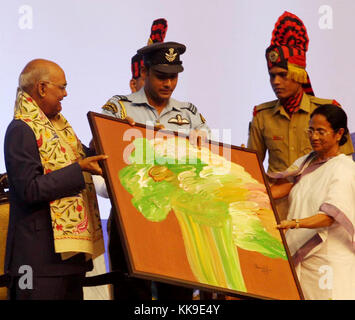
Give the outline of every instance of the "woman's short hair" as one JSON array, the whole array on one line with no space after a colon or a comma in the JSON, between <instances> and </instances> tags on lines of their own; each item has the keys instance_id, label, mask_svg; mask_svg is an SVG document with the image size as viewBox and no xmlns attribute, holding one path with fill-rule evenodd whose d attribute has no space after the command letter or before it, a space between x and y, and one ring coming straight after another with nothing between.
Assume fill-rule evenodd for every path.
<instances>
[{"instance_id":1,"label":"woman's short hair","mask_svg":"<svg viewBox=\"0 0 355 320\"><path fill-rule=\"evenodd\" d=\"M317 108L312 112L311 117L311 118L315 115L323 115L327 120L334 131L338 133L339 129L344 128L344 132L339 142L340 146L344 145L347 141L347 135L349 131L347 125L347 116L345 112L341 107L331 104L325 104L327 105L322 105Z\"/></svg>"}]
</instances>

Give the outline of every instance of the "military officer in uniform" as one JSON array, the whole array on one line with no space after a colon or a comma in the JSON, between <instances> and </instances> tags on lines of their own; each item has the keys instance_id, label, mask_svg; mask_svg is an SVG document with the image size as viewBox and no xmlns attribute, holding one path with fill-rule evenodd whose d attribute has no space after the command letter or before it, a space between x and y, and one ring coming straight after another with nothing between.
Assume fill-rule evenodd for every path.
<instances>
[{"instance_id":1,"label":"military officer in uniform","mask_svg":"<svg viewBox=\"0 0 355 320\"><path fill-rule=\"evenodd\" d=\"M171 96L178 82L178 74L184 70L180 56L184 53L186 49L185 45L174 42L168 42L164 43L155 43L144 47L137 52L143 56L144 64L141 68L141 72L144 76L145 82L144 86L138 91L126 96L118 95L111 97L103 107L103 113L121 119L126 119L132 124L137 123L164 128L168 130L177 131L187 134L206 137L209 133L209 129L204 118L193 104L188 102L181 102L170 97ZM117 227L114 218L114 213L112 211L109 219L110 227L110 238L109 253L110 251L112 269L119 269L126 273L123 251L117 231ZM161 283L156 283L159 300L192 300L192 290L186 288L169 285ZM147 297L149 294L147 290L149 284L146 280L127 278L126 285L122 285L122 282L114 284L115 288L114 292L115 296L125 295L124 290L137 290L136 299ZM139 293L146 292L143 296ZM129 284L130 280L132 283L131 287ZM116 261L112 261L114 256ZM118 262L119 255L121 257Z\"/></svg>"},{"instance_id":2,"label":"military officer in uniform","mask_svg":"<svg viewBox=\"0 0 355 320\"><path fill-rule=\"evenodd\" d=\"M271 86L277 97L276 100L259 105L254 108L253 117L249 127L248 147L257 151L262 161L263 161L268 150L268 172L277 172L286 170L298 158L308 153L312 150L307 133L308 124L312 111L319 106L325 104L337 104L336 100L318 98L314 96L309 77L305 69L306 63L306 52L308 48L308 38L306 28L298 17L286 11L278 20L272 35L271 45L266 49L266 56ZM288 208L287 199L283 198L276 202L278 212L281 219L286 218ZM341 151L346 154L354 153L350 137L347 144L341 147Z\"/></svg>"},{"instance_id":3,"label":"military officer in uniform","mask_svg":"<svg viewBox=\"0 0 355 320\"><path fill-rule=\"evenodd\" d=\"M179 56L184 53L186 49L184 45L173 42L158 43L147 46L137 51L144 56L144 65L141 70L144 76L146 84L138 91L126 96L117 95L112 97L103 107L103 113L109 115L122 119L130 118L138 123L159 126L171 130L184 132L188 134L192 130L200 130L209 131L204 118L193 104L188 102L181 102L170 97L171 96L177 84L178 78L178 74L184 70Z\"/></svg>"}]
</instances>

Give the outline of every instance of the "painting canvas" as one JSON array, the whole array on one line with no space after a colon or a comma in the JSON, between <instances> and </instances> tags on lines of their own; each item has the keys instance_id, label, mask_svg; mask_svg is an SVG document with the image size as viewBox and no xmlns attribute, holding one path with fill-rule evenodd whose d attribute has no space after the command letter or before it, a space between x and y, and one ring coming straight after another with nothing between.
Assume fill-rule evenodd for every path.
<instances>
[{"instance_id":1,"label":"painting canvas","mask_svg":"<svg viewBox=\"0 0 355 320\"><path fill-rule=\"evenodd\" d=\"M176 133L146 127L142 125L131 126L127 122L91 112L88 116L97 151L109 155L104 165L104 175L112 204L116 210L120 234L125 250L127 263L132 276L223 293L232 296L273 299L302 299L303 297L289 254L283 233L276 228L278 221L263 169L256 153L252 150L210 141L199 146L187 137Z\"/></svg>"}]
</instances>

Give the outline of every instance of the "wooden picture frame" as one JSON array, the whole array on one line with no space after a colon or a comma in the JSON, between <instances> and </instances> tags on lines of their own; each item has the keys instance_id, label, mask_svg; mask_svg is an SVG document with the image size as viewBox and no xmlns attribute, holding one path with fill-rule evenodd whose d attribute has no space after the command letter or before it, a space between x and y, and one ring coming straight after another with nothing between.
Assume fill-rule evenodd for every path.
<instances>
[{"instance_id":1,"label":"wooden picture frame","mask_svg":"<svg viewBox=\"0 0 355 320\"><path fill-rule=\"evenodd\" d=\"M160 130L139 124L132 126L125 121L89 111L88 117L98 155L105 154L109 157L103 164L104 177L113 208L117 214L118 230L122 241L130 276L152 280L244 298L299 300L303 296L283 233L275 228L279 221L262 164L254 150L210 141L199 148L190 144L188 137L175 132ZM171 156L172 150L180 150L178 156Z\"/></svg>"}]
</instances>

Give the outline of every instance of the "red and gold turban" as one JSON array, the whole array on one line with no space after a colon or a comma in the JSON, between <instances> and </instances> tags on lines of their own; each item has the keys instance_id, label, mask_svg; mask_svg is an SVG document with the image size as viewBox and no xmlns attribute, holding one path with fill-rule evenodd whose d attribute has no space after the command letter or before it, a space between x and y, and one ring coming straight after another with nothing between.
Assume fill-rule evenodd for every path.
<instances>
[{"instance_id":1,"label":"red and gold turban","mask_svg":"<svg viewBox=\"0 0 355 320\"><path fill-rule=\"evenodd\" d=\"M295 15L285 11L279 18L275 25L272 35L271 43L266 52L266 56L268 67L268 69L277 66L288 70L288 77L302 84L304 90L307 94L314 95L308 74L305 69L306 67L306 54L308 47L309 40L306 28L301 20Z\"/></svg>"}]
</instances>

